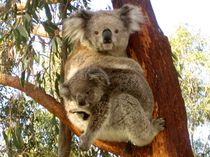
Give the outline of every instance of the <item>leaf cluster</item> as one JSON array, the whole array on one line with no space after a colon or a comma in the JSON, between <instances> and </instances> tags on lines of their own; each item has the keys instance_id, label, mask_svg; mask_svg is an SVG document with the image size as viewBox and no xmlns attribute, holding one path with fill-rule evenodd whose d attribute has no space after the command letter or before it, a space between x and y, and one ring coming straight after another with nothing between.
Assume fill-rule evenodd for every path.
<instances>
[{"instance_id":1,"label":"leaf cluster","mask_svg":"<svg viewBox=\"0 0 210 157\"><path fill-rule=\"evenodd\" d=\"M195 137L196 132L199 127L203 127L209 130L210 118L210 94L209 96L210 88L210 44L207 39L203 38L199 33L194 33L185 26L180 26L176 31L176 33L170 37L170 42L173 54L174 63L176 67L178 73L180 77L179 78L180 83L183 97L185 102L188 119L188 127L191 139L191 143L195 152L198 156L208 156L210 148L206 149L205 146L210 144L208 139L202 140L202 133L199 137ZM207 134L210 136L209 131ZM205 155L198 155L203 154Z\"/></svg>"}]
</instances>

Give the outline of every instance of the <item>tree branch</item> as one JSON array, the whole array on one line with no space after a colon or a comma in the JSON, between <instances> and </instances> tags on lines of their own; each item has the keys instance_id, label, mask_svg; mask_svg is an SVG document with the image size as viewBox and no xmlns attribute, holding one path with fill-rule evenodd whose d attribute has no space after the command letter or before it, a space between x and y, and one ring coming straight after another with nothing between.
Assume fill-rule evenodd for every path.
<instances>
[{"instance_id":1,"label":"tree branch","mask_svg":"<svg viewBox=\"0 0 210 157\"><path fill-rule=\"evenodd\" d=\"M48 38L49 37L48 33L44 30L43 26L39 25L35 25L37 26L34 26L32 32L31 32L32 34L40 36L40 37L44 37ZM26 3L18 3L16 4L17 8L17 11L19 12L21 11L22 13L25 9ZM0 4L0 15L4 12L6 8L5 4L1 3ZM60 1L58 0L49 0L51 1L47 1L47 3L52 3L50 4L54 3L58 3ZM58 34L61 38L62 34L60 30L56 32L55 32L57 36Z\"/></svg>"},{"instance_id":2,"label":"tree branch","mask_svg":"<svg viewBox=\"0 0 210 157\"><path fill-rule=\"evenodd\" d=\"M25 82L24 84L24 88L21 84L21 82L20 78L4 74L0 73L0 84L4 85L5 86L9 86L19 90L25 93L25 94L29 96L44 107L50 112L60 119L63 123L71 129L76 135L80 135L81 134L79 130L79 129L72 125L72 124L68 119L65 112L64 105L63 105L56 101L53 97L49 95L43 90L28 82ZM104 150L117 154L125 156L129 155L125 153L124 149L121 149L126 147L126 143L106 142L97 140L95 144L98 148L99 147ZM142 148L137 148L140 149Z\"/></svg>"},{"instance_id":3,"label":"tree branch","mask_svg":"<svg viewBox=\"0 0 210 157\"><path fill-rule=\"evenodd\" d=\"M12 4L16 4L17 8L18 13L19 12L23 12L25 10L26 4L27 3L14 3ZM46 0L45 2L48 4L53 4L60 3L63 1L59 0ZM4 3L0 3L0 13L4 11L6 6L5 5Z\"/></svg>"},{"instance_id":4,"label":"tree branch","mask_svg":"<svg viewBox=\"0 0 210 157\"><path fill-rule=\"evenodd\" d=\"M66 115L64 107L51 96L49 95L43 90L30 83L26 82L25 81L24 88L21 84L21 80L17 77L15 77L8 75L0 73L0 84L1 84L5 86L9 86L19 90L23 92L27 95L34 99L35 101L45 107L48 111L52 113L62 121L77 134L79 134L79 130L72 125L68 120Z\"/></svg>"},{"instance_id":5,"label":"tree branch","mask_svg":"<svg viewBox=\"0 0 210 157\"><path fill-rule=\"evenodd\" d=\"M0 14L4 11L5 7L4 4L0 3Z\"/></svg>"},{"instance_id":6,"label":"tree branch","mask_svg":"<svg viewBox=\"0 0 210 157\"><path fill-rule=\"evenodd\" d=\"M47 33L42 25L37 25L33 27L32 34L37 35L41 37L49 38L49 34ZM54 32L56 36L62 37L62 32L59 30L57 30Z\"/></svg>"}]
</instances>

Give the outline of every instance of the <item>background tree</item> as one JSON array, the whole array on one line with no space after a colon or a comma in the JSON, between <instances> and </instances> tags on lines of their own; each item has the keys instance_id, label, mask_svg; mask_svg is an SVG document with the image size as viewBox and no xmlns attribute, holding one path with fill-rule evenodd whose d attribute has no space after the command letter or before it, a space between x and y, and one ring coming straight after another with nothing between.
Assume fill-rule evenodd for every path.
<instances>
[{"instance_id":1,"label":"background tree","mask_svg":"<svg viewBox=\"0 0 210 157\"><path fill-rule=\"evenodd\" d=\"M210 44L207 39L203 38L199 33L195 34L190 32L186 26L181 26L176 30L175 34L170 37L170 41L172 49L174 56L174 62L177 70L180 76L179 79L182 91L183 99L184 97L188 120L188 128L190 135L192 148L193 148L195 156L201 157L206 155L206 157L210 155L210 146L209 140L210 136L209 132L210 116L210 94L209 96L210 88L210 48ZM199 136L204 136L204 138L200 137L195 137L197 132L201 128L203 128L203 133Z\"/></svg>"},{"instance_id":2,"label":"background tree","mask_svg":"<svg viewBox=\"0 0 210 157\"><path fill-rule=\"evenodd\" d=\"M57 117L77 134L79 134L77 128L73 127L66 117L63 107L54 98L59 101L58 88L60 77L60 67L62 59L61 46L62 42L59 31L61 26L61 20L65 13L70 14L78 8L87 6L87 1L74 1L69 4L69 1L41 1L36 0L28 2L24 5L17 5L12 1L7 1L7 5L3 8L4 12L0 18L0 42L1 56L1 73L7 73L8 75L0 74L0 84L11 86L21 90L34 99L32 100L15 90L1 87L1 121L2 135L6 143L3 146L1 152L9 154L9 156L19 155L28 156L36 156L43 155L56 156L57 146L58 124ZM126 143L112 143L97 141L96 145L108 151L125 156L156 156L169 157L184 156L192 156L187 129L186 116L184 104L178 82L177 74L172 62L170 46L167 39L163 34L157 23L149 0L138 0L112 0L114 8L118 8L127 2L142 6L144 14L147 18L147 23L142 26L143 31L132 36L128 50L129 54L141 64L145 71L145 75L153 91L155 98L156 105L154 116L159 115L166 118L166 129L149 146L142 148L132 147L130 154L127 154L124 150ZM77 147L78 138L74 135L71 150L72 156L80 156ZM96 148L94 148L85 155L94 156L98 154L110 156L110 154ZM55 115L50 114L44 109L40 107L37 103L41 104L47 109ZM39 88L27 83L28 80ZM10 76L19 76L19 79ZM6 122L3 120L10 116ZM70 46L66 52L70 52ZM67 12L62 11L63 7ZM45 32L39 30L42 28ZM45 94L48 92L51 96ZM21 99L20 103L17 99ZM49 126L45 129L40 129Z\"/></svg>"}]
</instances>

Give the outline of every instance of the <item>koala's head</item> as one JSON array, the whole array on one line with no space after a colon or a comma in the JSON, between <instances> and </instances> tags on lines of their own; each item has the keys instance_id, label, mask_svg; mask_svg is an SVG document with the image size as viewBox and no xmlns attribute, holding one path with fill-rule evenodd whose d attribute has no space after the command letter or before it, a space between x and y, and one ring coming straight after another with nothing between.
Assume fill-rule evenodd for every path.
<instances>
[{"instance_id":1,"label":"koala's head","mask_svg":"<svg viewBox=\"0 0 210 157\"><path fill-rule=\"evenodd\" d=\"M94 104L100 101L102 96L103 96L106 89L109 85L110 84L108 76L101 68L92 67L94 68L88 68L81 70L74 75L69 81L65 81L61 86L60 91L60 95L66 99L68 99L75 100L79 105L83 106L89 104Z\"/></svg>"},{"instance_id":2,"label":"koala's head","mask_svg":"<svg viewBox=\"0 0 210 157\"><path fill-rule=\"evenodd\" d=\"M144 22L144 17L142 13L141 8L131 5L126 4L122 8L111 11L98 11L94 12L88 11L83 10L73 15L64 21L63 28L63 37L68 39L72 42L79 41L82 43L84 42L88 42L90 46L97 50L99 52L110 53L112 56L114 52L125 51L127 46L130 34L136 31L140 31L140 24Z\"/></svg>"}]
</instances>

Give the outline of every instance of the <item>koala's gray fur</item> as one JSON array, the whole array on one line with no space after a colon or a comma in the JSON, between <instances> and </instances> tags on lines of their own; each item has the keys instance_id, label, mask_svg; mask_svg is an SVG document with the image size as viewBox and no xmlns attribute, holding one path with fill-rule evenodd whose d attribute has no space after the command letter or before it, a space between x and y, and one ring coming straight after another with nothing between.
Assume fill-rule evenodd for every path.
<instances>
[{"instance_id":1,"label":"koala's gray fur","mask_svg":"<svg viewBox=\"0 0 210 157\"><path fill-rule=\"evenodd\" d=\"M140 30L140 23L144 22L143 14L140 8L132 5L125 5L120 9L109 11L99 11L95 12L83 11L76 13L68 18L64 21L63 30L63 38L68 39L71 43L75 43L72 51L66 62L65 66L64 75L65 73L64 80L66 81L70 80L74 75L77 71L94 64L107 68L120 69L130 69L142 72L142 68L138 63L133 60L126 57L127 56L125 48L127 47L127 45L130 33ZM98 24L105 26L111 30L113 26L117 28L122 26L128 32L123 36L115 36L116 34L112 32L112 38L115 38L117 40L121 40L122 37L124 41L123 47L117 44L121 42L112 42L107 45L112 45L112 49L108 49L99 52L97 46L95 48L93 42L95 37L93 35L91 40L86 34L88 32L92 32L96 31L86 26L91 25L90 19L94 17L94 21L91 22L97 27ZM81 114L76 114L68 113L68 117L73 124L82 131L86 130L88 124L88 120L81 119ZM67 111L77 108L78 104L74 101L64 99L64 104ZM108 23L104 18L107 17L111 18L112 23ZM90 13L92 15L87 18L86 15ZM101 40L104 38L100 32L100 35ZM118 20L122 20L120 24ZM101 44L104 45L103 41Z\"/></svg>"},{"instance_id":2,"label":"koala's gray fur","mask_svg":"<svg viewBox=\"0 0 210 157\"><path fill-rule=\"evenodd\" d=\"M140 65L132 59L127 58L126 48L127 46L129 37L132 32L141 30L140 24L144 24L145 20L141 8L128 4L119 9L111 11L99 11L95 12L85 11L81 11L76 13L65 20L63 26L63 37L71 43L75 43L73 49L65 65L64 77L65 82L64 84L70 80L81 70L92 65L99 66L103 69L104 68L127 70L131 70L135 71L143 76L143 71ZM145 141L149 141L147 137L152 137L149 133L151 129L149 129L148 133L135 128L130 128L133 132L137 131L135 135L139 134L138 138L134 137L128 136L129 133L126 127L131 121L140 123L145 130L148 128L152 128L150 121L151 114L147 115L136 97L130 94L121 92L121 94L116 94L110 97L109 98L109 102L107 106L116 107L110 110L114 112L107 115L113 118L113 124L104 122L101 131L97 136L98 139L113 141L125 142L130 140L135 144L140 146L145 145ZM85 131L88 127L90 118L81 117L81 114L70 112L68 111L75 111L82 108L75 100L70 99L69 92L65 86L61 86L60 90L64 97L64 103L68 118L80 131ZM162 120L157 120L153 123L159 127ZM122 119L114 115L119 115L119 112L126 116ZM80 112L83 113L91 114L91 111L86 110ZM145 133L145 139L139 140L139 137L144 137L144 133ZM153 105L152 103L148 111L153 109ZM91 142L93 141L85 140L81 137L82 141L87 141ZM139 106L138 110L134 107L131 106ZM104 90L100 90L103 96ZM109 117L104 119L110 120ZM124 125L126 129L122 129ZM93 133L94 139L96 137ZM136 142L135 138L138 139Z\"/></svg>"},{"instance_id":3,"label":"koala's gray fur","mask_svg":"<svg viewBox=\"0 0 210 157\"><path fill-rule=\"evenodd\" d=\"M102 68L93 65L78 71L70 80L64 82L61 87L60 94L67 99L71 98L73 97L81 107L81 104L94 103L98 102L105 93L109 93L111 95L122 93L126 93L131 95L135 97L140 103L145 112L150 119L152 114L154 101L152 92L147 82L144 77L142 72L129 69ZM85 95L87 91L88 91L88 95Z\"/></svg>"},{"instance_id":4,"label":"koala's gray fur","mask_svg":"<svg viewBox=\"0 0 210 157\"><path fill-rule=\"evenodd\" d=\"M136 31L139 31L140 29L139 25L145 21L143 14L142 16L141 8L131 5L126 4L120 9L115 10L111 11L99 11L95 12L87 11L83 10L71 16L64 21L63 28L63 37L68 39L72 43L79 41L82 43L87 45L95 50L95 51L114 56L126 56L126 50L130 34Z\"/></svg>"},{"instance_id":5,"label":"koala's gray fur","mask_svg":"<svg viewBox=\"0 0 210 157\"><path fill-rule=\"evenodd\" d=\"M71 99L76 100L79 105L77 109L70 110L67 112L75 113L80 112L84 112L90 114L89 123L87 129L81 137L81 143L80 148L83 150L88 150L93 141L97 138L106 133L106 130L111 130L116 131L115 128L117 124L119 129L123 130L126 129L125 138L138 146L143 146L150 143L157 134L163 129L164 121L162 118L154 120L151 119L152 112L153 106L153 97L152 92L148 84L144 78L142 73L131 70L104 68L103 69L96 66L92 66L83 69L77 72L69 81L65 81L61 89L61 95L66 99ZM132 97L133 100L127 104L120 104L112 103L116 101L114 98L124 94L129 94L125 97ZM135 103L131 102L135 101Z\"/></svg>"}]
</instances>

